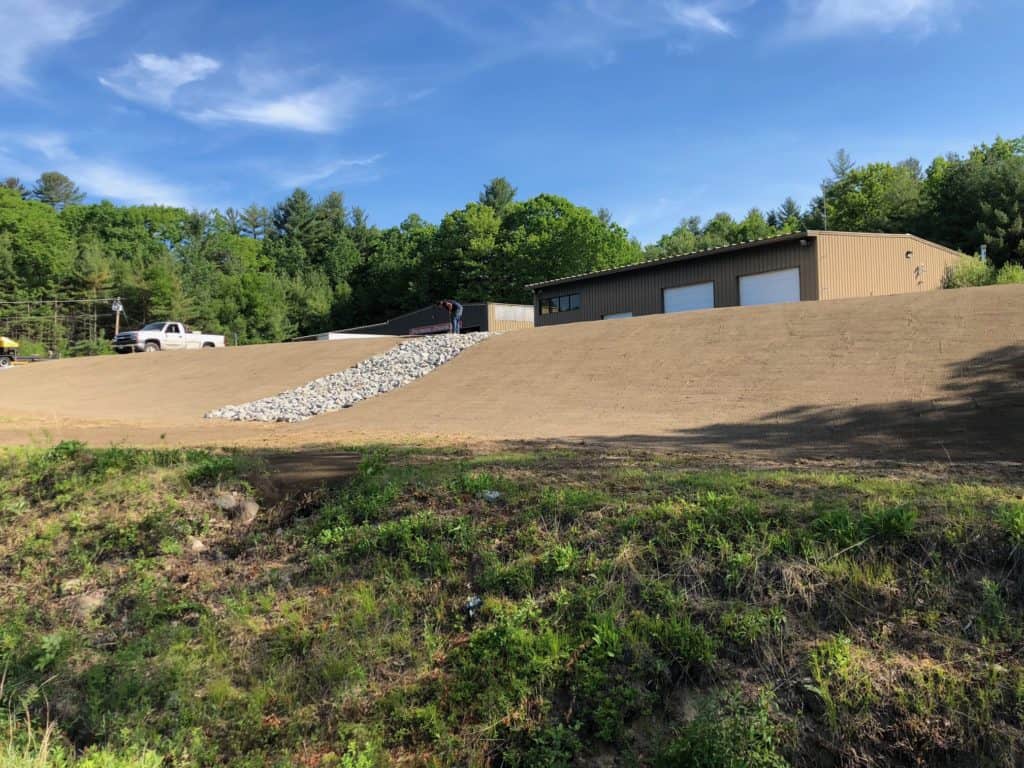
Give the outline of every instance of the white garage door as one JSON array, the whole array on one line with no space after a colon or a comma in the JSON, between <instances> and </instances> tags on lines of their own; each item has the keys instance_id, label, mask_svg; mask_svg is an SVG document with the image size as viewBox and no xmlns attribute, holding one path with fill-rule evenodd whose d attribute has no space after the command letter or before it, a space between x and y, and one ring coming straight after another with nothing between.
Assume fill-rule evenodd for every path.
<instances>
[{"instance_id":1,"label":"white garage door","mask_svg":"<svg viewBox=\"0 0 1024 768\"><path fill-rule=\"evenodd\" d=\"M714 308L714 282L708 282L700 284L664 289L664 313L671 313L702 309Z\"/></svg>"},{"instance_id":2,"label":"white garage door","mask_svg":"<svg viewBox=\"0 0 1024 768\"><path fill-rule=\"evenodd\" d=\"M740 277L740 305L755 305L800 301L799 268L794 268Z\"/></svg>"}]
</instances>

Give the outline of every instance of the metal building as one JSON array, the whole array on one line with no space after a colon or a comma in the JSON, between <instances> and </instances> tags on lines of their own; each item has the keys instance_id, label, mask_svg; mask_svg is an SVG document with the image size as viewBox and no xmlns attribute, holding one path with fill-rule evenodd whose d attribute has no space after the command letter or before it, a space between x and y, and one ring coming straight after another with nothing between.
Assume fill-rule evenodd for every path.
<instances>
[{"instance_id":1,"label":"metal building","mask_svg":"<svg viewBox=\"0 0 1024 768\"><path fill-rule=\"evenodd\" d=\"M439 307L432 305L396 317L383 322L295 339L296 341L317 339L350 338L361 336L394 336L425 335L449 332L449 312ZM464 333L479 331L506 331L534 327L534 315L532 306L497 303L464 303L463 308L462 329Z\"/></svg>"},{"instance_id":2,"label":"metal building","mask_svg":"<svg viewBox=\"0 0 1024 768\"><path fill-rule=\"evenodd\" d=\"M962 254L913 235L806 231L532 284L536 326L733 306L846 298L914 292L940 288L945 272Z\"/></svg>"}]
</instances>

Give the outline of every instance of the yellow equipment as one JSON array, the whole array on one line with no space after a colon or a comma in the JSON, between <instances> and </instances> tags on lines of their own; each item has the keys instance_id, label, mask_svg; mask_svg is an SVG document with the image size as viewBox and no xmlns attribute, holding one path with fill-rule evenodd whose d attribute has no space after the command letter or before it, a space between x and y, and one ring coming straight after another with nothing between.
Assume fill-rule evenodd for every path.
<instances>
[{"instance_id":1,"label":"yellow equipment","mask_svg":"<svg viewBox=\"0 0 1024 768\"><path fill-rule=\"evenodd\" d=\"M19 345L16 341L4 336L0 336L0 369L8 368L13 364L17 356L17 350Z\"/></svg>"}]
</instances>

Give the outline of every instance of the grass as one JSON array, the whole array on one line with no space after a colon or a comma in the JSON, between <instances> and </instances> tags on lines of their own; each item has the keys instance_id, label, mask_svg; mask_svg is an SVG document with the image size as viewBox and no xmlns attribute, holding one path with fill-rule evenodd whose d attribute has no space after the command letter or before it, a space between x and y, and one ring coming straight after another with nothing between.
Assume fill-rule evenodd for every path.
<instances>
[{"instance_id":1,"label":"grass","mask_svg":"<svg viewBox=\"0 0 1024 768\"><path fill-rule=\"evenodd\" d=\"M1019 485L809 472L699 470L665 456L524 450L491 455L366 448L358 474L340 491L266 509L248 529L223 515L213 501L220 490L252 494L248 480L261 472L259 458L235 452L98 449L68 443L0 454L0 764L46 768L149 766L568 766L594 763L650 766L917 765L924 764L1010 766L1024 751L1024 516Z\"/></svg>"}]
</instances>

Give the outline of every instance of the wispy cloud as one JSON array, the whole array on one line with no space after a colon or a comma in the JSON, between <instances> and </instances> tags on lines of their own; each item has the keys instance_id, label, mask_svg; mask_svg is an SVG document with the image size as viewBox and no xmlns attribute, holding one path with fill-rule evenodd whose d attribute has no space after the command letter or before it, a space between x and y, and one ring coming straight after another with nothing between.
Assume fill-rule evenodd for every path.
<instances>
[{"instance_id":1,"label":"wispy cloud","mask_svg":"<svg viewBox=\"0 0 1024 768\"><path fill-rule=\"evenodd\" d=\"M135 55L132 61L98 79L102 84L126 99L171 112L185 119L199 123L239 123L311 133L331 133L344 128L365 107L373 86L367 79L339 76L326 78L316 69L290 70L247 60L225 73L226 77L210 78L224 69L220 61L200 53L186 53L176 56L143 53Z\"/></svg>"},{"instance_id":2,"label":"wispy cloud","mask_svg":"<svg viewBox=\"0 0 1024 768\"><path fill-rule=\"evenodd\" d=\"M184 116L199 122L237 122L314 133L329 133L340 129L349 123L362 105L368 88L361 80L343 79L328 86L277 96L265 96L255 95L232 99L221 105L202 108L193 112L185 112Z\"/></svg>"},{"instance_id":3,"label":"wispy cloud","mask_svg":"<svg viewBox=\"0 0 1024 768\"><path fill-rule=\"evenodd\" d=\"M79 38L87 33L96 19L117 6L116 0L0 0L0 29L4 30L3 40L0 46L0 87L18 89L31 85L29 66L36 62L44 51Z\"/></svg>"},{"instance_id":4,"label":"wispy cloud","mask_svg":"<svg viewBox=\"0 0 1024 768\"><path fill-rule=\"evenodd\" d=\"M887 32L904 29L921 36L931 33L942 19L950 16L956 9L956 0L789 0L789 18L787 22L787 30L791 36L801 35L821 38L872 30Z\"/></svg>"},{"instance_id":5,"label":"wispy cloud","mask_svg":"<svg viewBox=\"0 0 1024 768\"><path fill-rule=\"evenodd\" d=\"M217 71L221 65L219 61L197 53L188 53L175 57L168 57L152 53L135 54L131 62L99 79L100 83L127 99L160 106L169 106L178 90L184 86L203 80Z\"/></svg>"},{"instance_id":6,"label":"wispy cloud","mask_svg":"<svg viewBox=\"0 0 1024 768\"><path fill-rule=\"evenodd\" d=\"M282 176L279 181L281 186L289 188L294 187L310 186L329 179L346 182L375 180L379 175L374 168L383 155L377 154L366 158L356 159L341 159L327 162L304 171Z\"/></svg>"},{"instance_id":7,"label":"wispy cloud","mask_svg":"<svg viewBox=\"0 0 1024 768\"><path fill-rule=\"evenodd\" d=\"M403 0L408 7L422 14L479 49L482 62L489 64L539 53L546 54L582 53L587 61L594 61L595 51L600 58L614 61L614 47L627 43L661 38L672 41L684 37L689 43L706 35L719 36L737 34L737 26L729 19L753 4L757 0L705 0L701 3L682 0L563 0L536 11L525 10L520 4L498 3L461 3L456 0Z\"/></svg>"},{"instance_id":8,"label":"wispy cloud","mask_svg":"<svg viewBox=\"0 0 1024 768\"><path fill-rule=\"evenodd\" d=\"M677 3L670 3L666 5L673 21L683 27L718 34L733 34L733 28L714 9L714 5L700 5Z\"/></svg>"},{"instance_id":9,"label":"wispy cloud","mask_svg":"<svg viewBox=\"0 0 1024 768\"><path fill-rule=\"evenodd\" d=\"M116 162L99 159L84 159L72 150L67 137L58 133L0 134L0 139L20 147L17 156L10 156L7 150L0 149L0 157L4 157L5 165L26 180L48 170L56 168L74 180L90 197L111 199L119 202L135 204L155 204L189 208L196 207L195 202L184 189L138 169L124 166ZM37 157L26 158L26 152Z\"/></svg>"}]
</instances>

